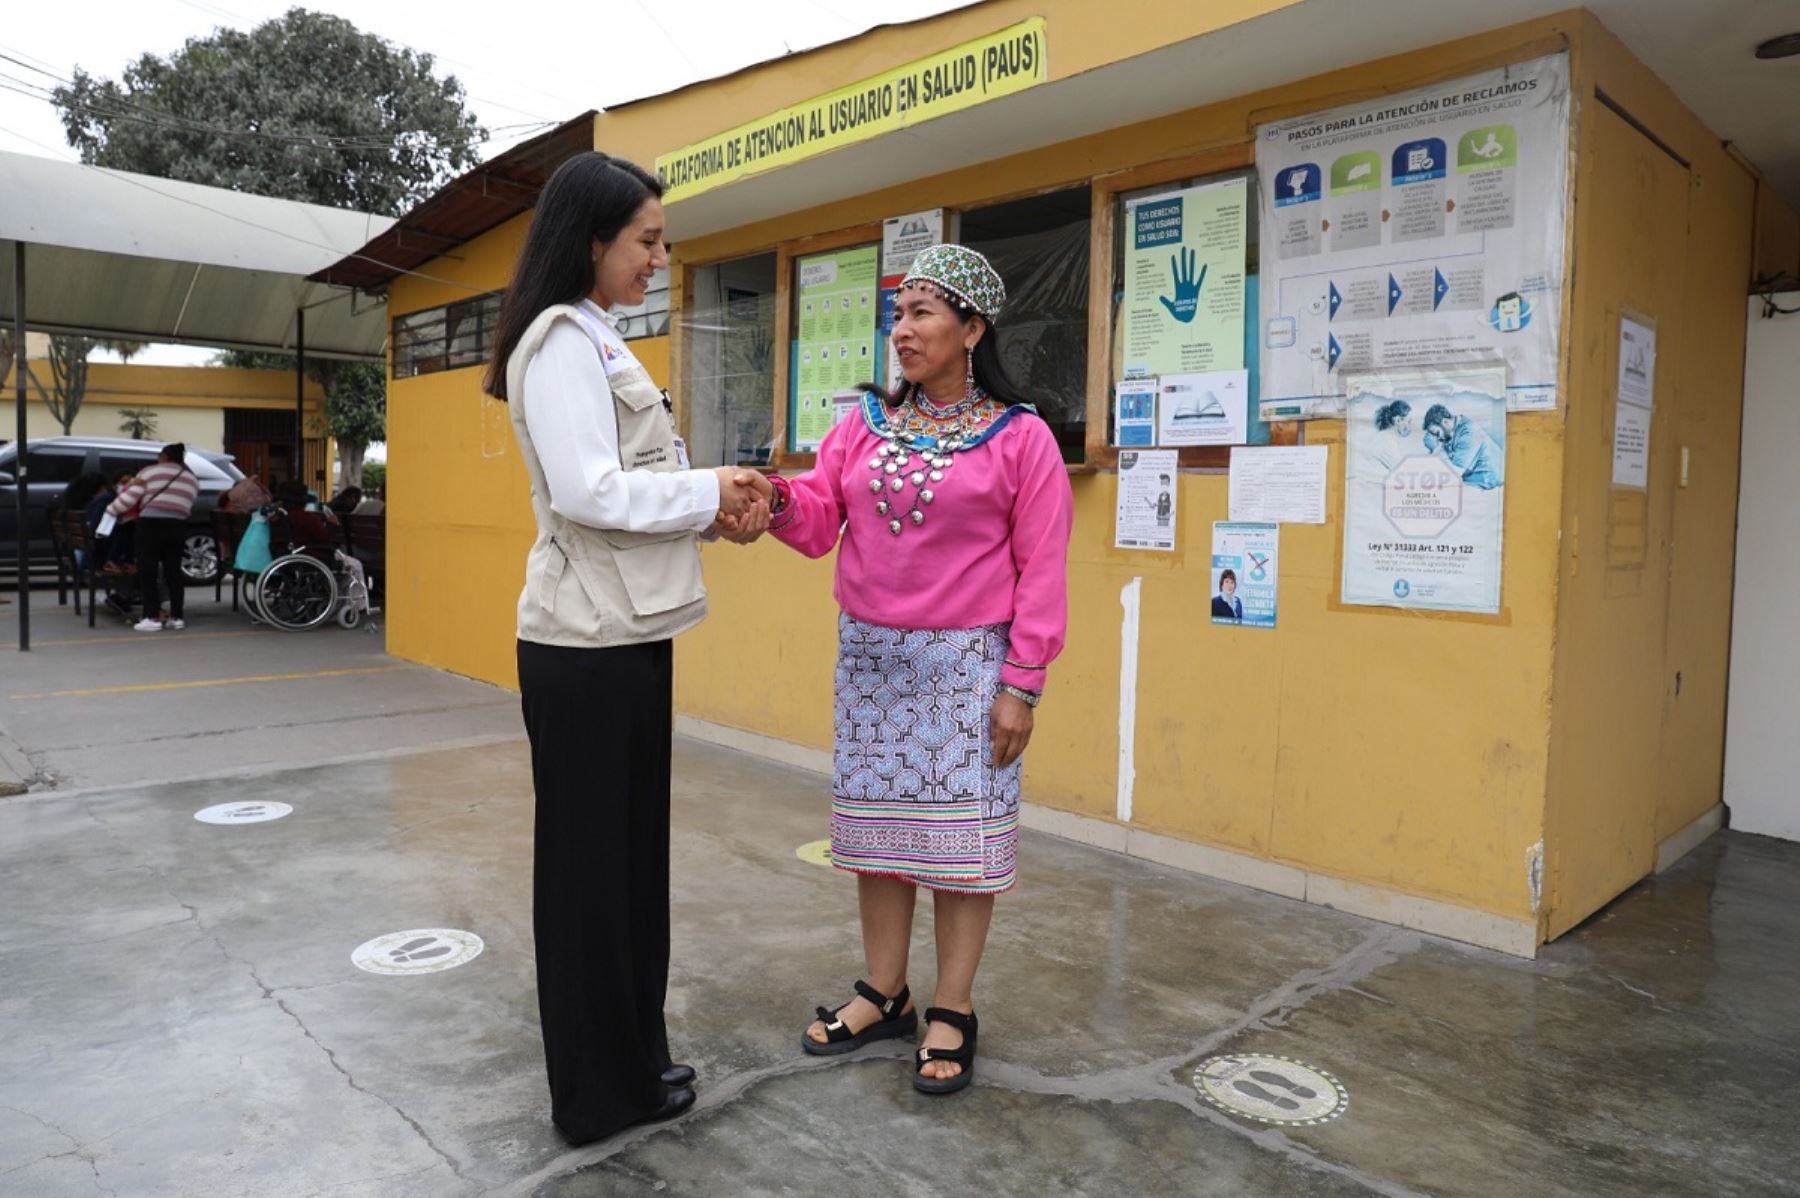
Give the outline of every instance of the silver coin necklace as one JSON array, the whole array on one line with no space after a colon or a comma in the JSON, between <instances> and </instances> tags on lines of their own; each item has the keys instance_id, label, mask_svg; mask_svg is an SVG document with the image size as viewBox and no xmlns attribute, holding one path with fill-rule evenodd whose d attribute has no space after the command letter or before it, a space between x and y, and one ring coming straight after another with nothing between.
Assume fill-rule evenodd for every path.
<instances>
[{"instance_id":1,"label":"silver coin necklace","mask_svg":"<svg viewBox=\"0 0 1800 1198\"><path fill-rule=\"evenodd\" d=\"M897 538L909 524L921 527L926 521L926 510L936 499L935 487L943 482L955 462L955 455L980 443L982 428L979 418L989 396L980 387L971 387L959 402L939 406L915 386L878 433L884 440L866 466L875 476L868 485L878 514L886 519L889 532Z\"/></svg>"}]
</instances>

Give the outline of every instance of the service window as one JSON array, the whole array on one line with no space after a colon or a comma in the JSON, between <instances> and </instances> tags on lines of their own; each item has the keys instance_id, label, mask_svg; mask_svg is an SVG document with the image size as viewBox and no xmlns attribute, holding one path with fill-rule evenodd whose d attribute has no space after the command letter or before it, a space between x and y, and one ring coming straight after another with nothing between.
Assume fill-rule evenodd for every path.
<instances>
[{"instance_id":1,"label":"service window","mask_svg":"<svg viewBox=\"0 0 1800 1198\"><path fill-rule=\"evenodd\" d=\"M1258 202L1254 172L1242 170L1166 182L1115 195L1107 444L1114 447L1180 448L1184 465L1224 465L1230 444L1269 444L1270 428L1260 417L1257 404Z\"/></svg>"},{"instance_id":2,"label":"service window","mask_svg":"<svg viewBox=\"0 0 1800 1198\"><path fill-rule=\"evenodd\" d=\"M997 327L1002 361L1016 385L1032 399L1057 436L1067 461L1082 461L1087 413L1088 311L1092 192L1084 186L961 212L959 242L984 253L1002 276L1008 297Z\"/></svg>"},{"instance_id":3,"label":"service window","mask_svg":"<svg viewBox=\"0 0 1800 1198\"><path fill-rule=\"evenodd\" d=\"M694 268L690 273L680 341L683 348L682 393L675 398L686 407L687 437L694 465L768 465L772 454L776 352L777 256L772 252Z\"/></svg>"},{"instance_id":4,"label":"service window","mask_svg":"<svg viewBox=\"0 0 1800 1198\"><path fill-rule=\"evenodd\" d=\"M798 453L815 451L833 424L856 411L864 383L882 384L884 341L879 332L879 244L864 244L795 257L794 269L787 407L787 449Z\"/></svg>"}]
</instances>

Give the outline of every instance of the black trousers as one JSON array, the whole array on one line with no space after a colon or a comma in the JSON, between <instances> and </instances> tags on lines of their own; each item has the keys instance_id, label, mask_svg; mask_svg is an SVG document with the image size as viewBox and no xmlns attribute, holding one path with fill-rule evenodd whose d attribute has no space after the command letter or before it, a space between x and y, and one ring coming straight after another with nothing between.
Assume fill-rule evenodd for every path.
<instances>
[{"instance_id":1,"label":"black trousers","mask_svg":"<svg viewBox=\"0 0 1800 1198\"><path fill-rule=\"evenodd\" d=\"M668 1094L659 1076L671 1064L664 1017L669 961L669 862L672 642L664 641L607 648L573 648L518 642L517 655L524 719L530 741L536 801L534 921L539 1003L553 1120L570 1142L581 1144L612 1134L651 1115Z\"/></svg>"},{"instance_id":2,"label":"black trousers","mask_svg":"<svg viewBox=\"0 0 1800 1198\"><path fill-rule=\"evenodd\" d=\"M137 558L139 582L144 603L143 610L145 619L156 619L164 601L161 588L166 587L170 618L182 620L184 607L184 577L181 569L186 522L181 519L142 517L137 520ZM159 571L163 578L159 586Z\"/></svg>"}]
</instances>

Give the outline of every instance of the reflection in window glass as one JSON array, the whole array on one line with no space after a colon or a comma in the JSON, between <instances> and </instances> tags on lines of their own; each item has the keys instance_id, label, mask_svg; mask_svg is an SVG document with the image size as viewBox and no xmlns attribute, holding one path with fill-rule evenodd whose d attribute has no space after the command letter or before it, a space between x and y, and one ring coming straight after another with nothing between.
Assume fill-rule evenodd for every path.
<instances>
[{"instance_id":1,"label":"reflection in window glass","mask_svg":"<svg viewBox=\"0 0 1800 1198\"><path fill-rule=\"evenodd\" d=\"M619 318L621 335L627 340L668 335L669 327L669 275L666 267L655 272L647 289L645 301L637 305L621 305L613 308L613 314Z\"/></svg>"},{"instance_id":2,"label":"reflection in window glass","mask_svg":"<svg viewBox=\"0 0 1800 1198\"><path fill-rule=\"evenodd\" d=\"M1067 460L1081 460L1085 435L1091 192L1084 186L962 213L960 242L986 254L1006 284L1008 299L999 323L1001 357L1014 382L1036 403L1040 412L1055 432Z\"/></svg>"},{"instance_id":3,"label":"reflection in window glass","mask_svg":"<svg viewBox=\"0 0 1800 1198\"><path fill-rule=\"evenodd\" d=\"M769 253L696 268L682 319L685 394L675 399L687 407L689 448L694 465L766 465L771 460L775 369L776 254Z\"/></svg>"}]
</instances>

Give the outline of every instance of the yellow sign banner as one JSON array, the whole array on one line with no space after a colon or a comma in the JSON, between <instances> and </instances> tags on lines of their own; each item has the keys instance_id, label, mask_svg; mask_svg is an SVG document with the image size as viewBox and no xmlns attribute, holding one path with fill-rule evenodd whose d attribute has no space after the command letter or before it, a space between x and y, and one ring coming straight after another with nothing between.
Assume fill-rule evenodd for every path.
<instances>
[{"instance_id":1,"label":"yellow sign banner","mask_svg":"<svg viewBox=\"0 0 1800 1198\"><path fill-rule=\"evenodd\" d=\"M1028 89L1048 79L1044 18L1037 17L760 118L657 158L655 166L666 187L664 202L677 202L740 179Z\"/></svg>"}]
</instances>

